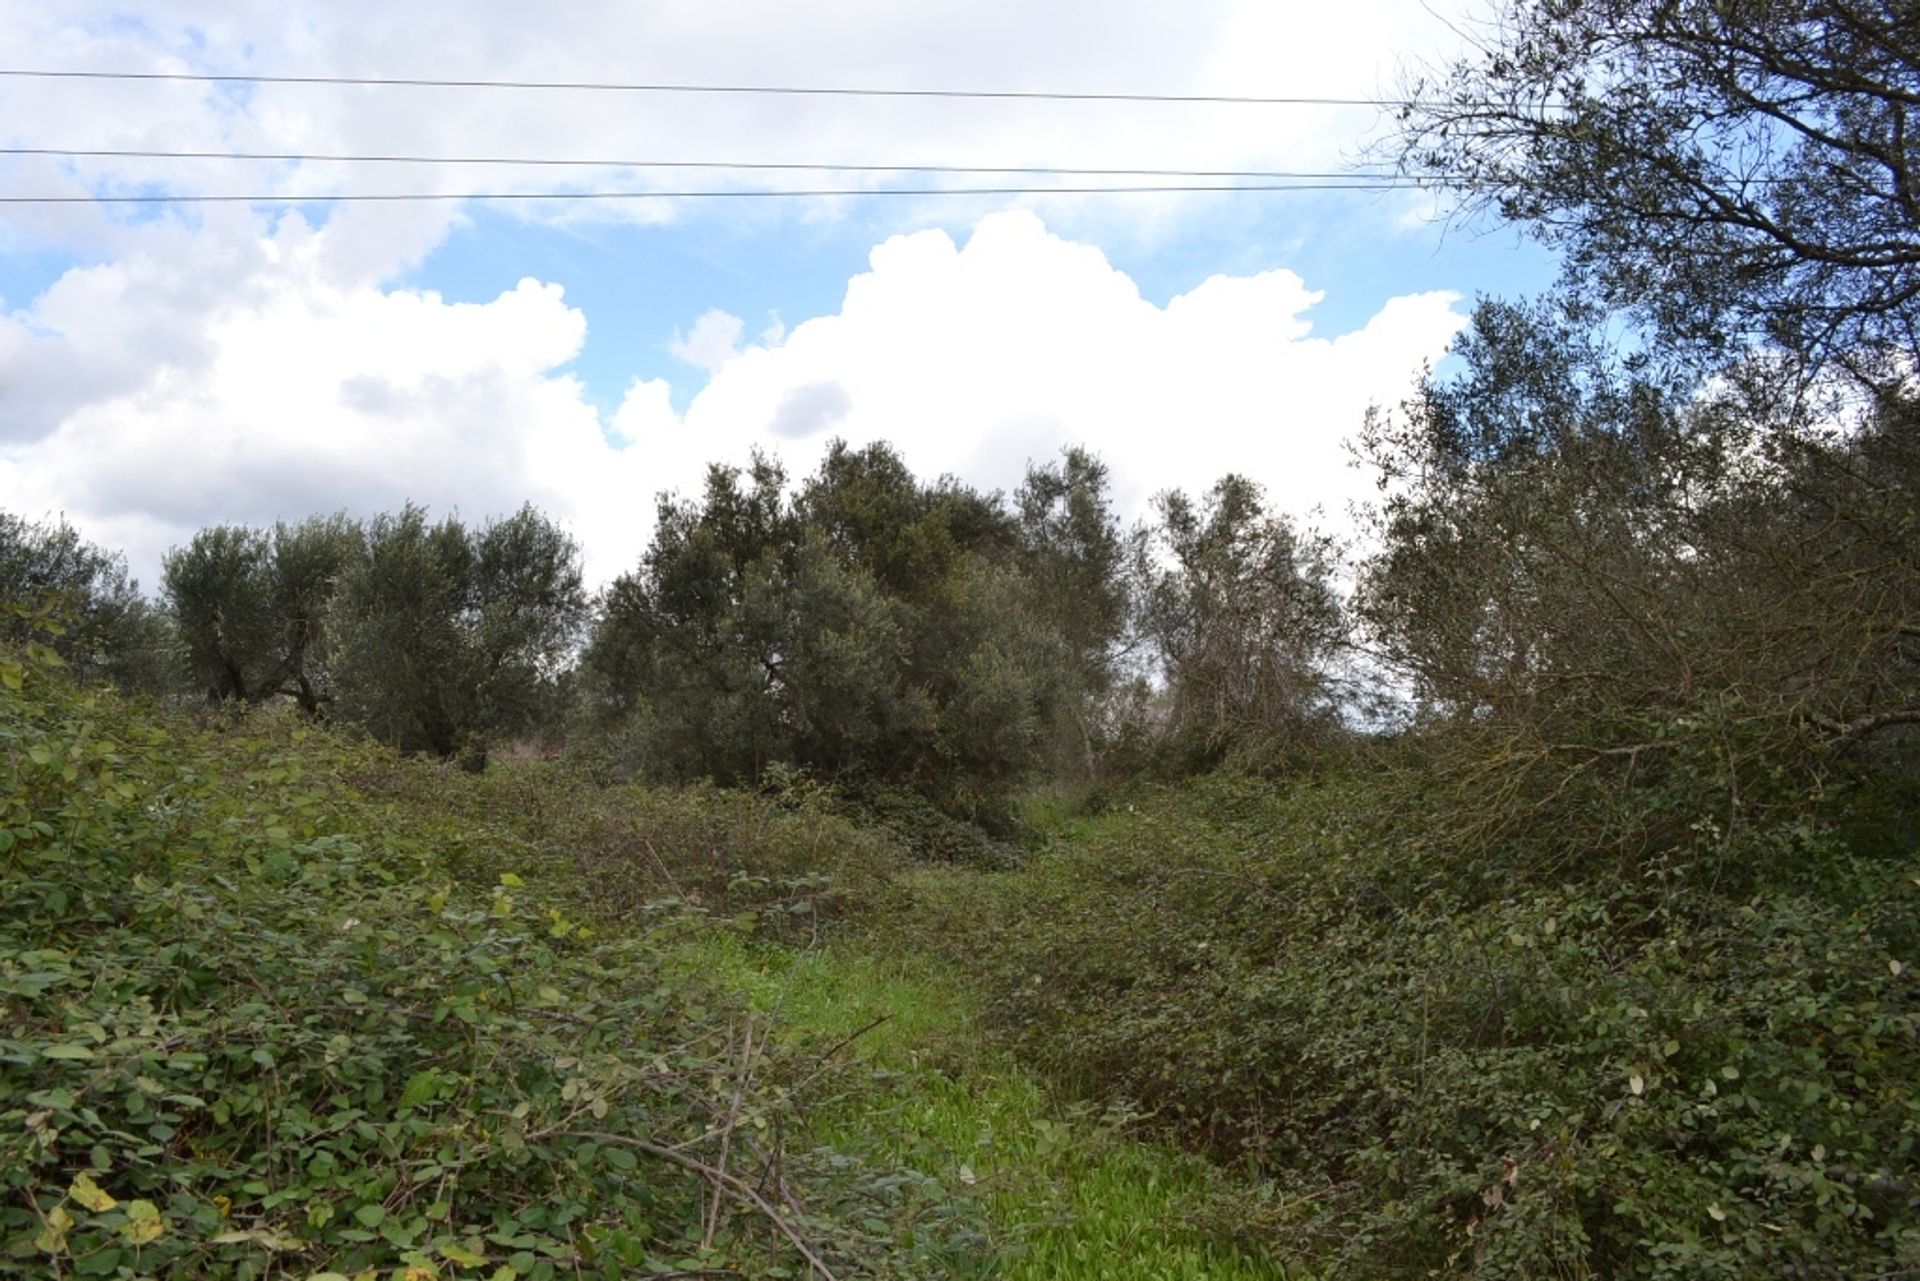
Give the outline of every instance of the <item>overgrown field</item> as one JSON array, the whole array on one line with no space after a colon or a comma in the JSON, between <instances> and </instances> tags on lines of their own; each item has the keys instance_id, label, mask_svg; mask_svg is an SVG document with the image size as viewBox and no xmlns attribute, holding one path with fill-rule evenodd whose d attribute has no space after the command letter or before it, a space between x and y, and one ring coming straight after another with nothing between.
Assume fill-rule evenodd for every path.
<instances>
[{"instance_id":1,"label":"overgrown field","mask_svg":"<svg viewBox=\"0 0 1920 1281\"><path fill-rule=\"evenodd\" d=\"M988 1021L1017 1054L1082 1099L1127 1102L1162 1129L1267 1185L1243 1223L1278 1258L1339 1268L1339 1275L1750 1277L1900 1276L1920 1263L1920 990L1920 804L1883 780L1854 789L1837 779L1827 806L1729 840L1703 823L1696 842L1627 859L1595 846L1586 865L1543 859L1526 843L1459 850L1440 835L1420 779L1390 765L1281 787L1230 778L1142 791L1120 811L1084 820L1015 877L932 869L912 874L911 935L975 976Z\"/></svg>"},{"instance_id":2,"label":"overgrown field","mask_svg":"<svg viewBox=\"0 0 1920 1281\"><path fill-rule=\"evenodd\" d=\"M188 721L68 683L48 650L13 651L0 670L0 878L7 908L0 920L0 1272L23 1276L529 1278L584 1276L1282 1276L1186 1220L1220 1195L1221 1177L1200 1161L1136 1143L1104 1112L1069 1113L978 1032L965 990L851 947L846 917L882 914L903 847L807 805L734 793L607 788L539 764L469 774L387 753L267 712L237 721Z\"/></svg>"},{"instance_id":3,"label":"overgrown field","mask_svg":"<svg viewBox=\"0 0 1920 1281\"><path fill-rule=\"evenodd\" d=\"M1920 807L1896 771L1835 772L1817 803L1766 811L1739 831L1666 823L1702 803L1687 789L1641 793L1640 822L1691 836L1579 849L1544 825L1480 845L1443 825L1445 788L1392 750L1287 784L1221 775L1090 803L1028 807L1043 841L1020 867L928 862L896 830L848 821L832 792L794 778L761 793L601 784L587 767L517 762L476 774L392 754L281 714L183 718L68 682L50 651L28 646L0 666L0 856L7 910L0 918L0 1269L29 1276L528 1278L629 1275L1090 1277L1895 1275L1920 1259L1920 1001Z\"/></svg>"}]
</instances>

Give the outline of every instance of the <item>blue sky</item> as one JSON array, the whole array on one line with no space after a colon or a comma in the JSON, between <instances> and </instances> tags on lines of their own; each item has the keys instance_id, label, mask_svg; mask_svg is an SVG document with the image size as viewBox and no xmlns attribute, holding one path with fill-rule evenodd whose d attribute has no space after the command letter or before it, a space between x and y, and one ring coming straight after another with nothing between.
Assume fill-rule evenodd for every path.
<instances>
[{"instance_id":1,"label":"blue sky","mask_svg":"<svg viewBox=\"0 0 1920 1281\"><path fill-rule=\"evenodd\" d=\"M894 441L917 468L1001 488L1068 443L1097 449L1132 511L1165 486L1199 488L1229 469L1251 474L1282 508L1342 530L1367 491L1344 443L1371 406L1397 403L1420 366L1440 359L1475 295L1541 288L1552 263L1509 230L1443 231L1418 193L473 201L335 204L325 197L358 192L606 192L692 186L683 171L378 166L201 159L0 157L0 194L78 196L73 204L0 206L0 507L66 514L150 579L162 553L201 525L423 503L479 515L534 501L575 528L597 580L629 566L649 534L653 494L697 485L703 466L768 449L804 472L831 438ZM1029 0L824 0L806 8L737 0L647 5L580 0L547 25L515 0L472 0L456 9L355 0L288 5L277 0L75 0L59 6L0 6L0 41L45 69L1366 97L1448 54L1453 14L1424 0L1352 0L1337 11L1265 1ZM0 133L12 147L919 164L1344 170L1378 140L1383 114L1371 108L610 94L0 78ZM241 191L299 198L299 204L111 207L88 202L111 193L204 194ZM819 175L703 172L700 187L806 186Z\"/></svg>"},{"instance_id":2,"label":"blue sky","mask_svg":"<svg viewBox=\"0 0 1920 1281\"><path fill-rule=\"evenodd\" d=\"M872 246L889 232L885 218L871 216L825 226L788 219L700 219L685 225L604 224L573 226L532 223L504 212L480 209L401 282L460 301L485 302L529 275L559 284L589 319L585 347L573 364L594 403L611 412L635 376L672 382L676 407L683 408L705 376L668 353L669 340L713 307L743 318L754 332L776 317L788 326L838 310L849 278L865 269ZM1341 206L1380 198L1341 194L1314 200L1279 194L1249 197L1252 217L1226 237L1208 224L1153 243L1102 249L1158 306L1215 274L1249 274L1277 267L1298 270L1323 297L1309 315L1316 331L1338 333L1360 326L1391 296L1434 290L1505 296L1542 289L1555 274L1551 255L1510 228L1424 226L1386 239L1357 228ZM964 236L967 222L941 220L952 235ZM36 278L47 281L52 266L42 265Z\"/></svg>"}]
</instances>

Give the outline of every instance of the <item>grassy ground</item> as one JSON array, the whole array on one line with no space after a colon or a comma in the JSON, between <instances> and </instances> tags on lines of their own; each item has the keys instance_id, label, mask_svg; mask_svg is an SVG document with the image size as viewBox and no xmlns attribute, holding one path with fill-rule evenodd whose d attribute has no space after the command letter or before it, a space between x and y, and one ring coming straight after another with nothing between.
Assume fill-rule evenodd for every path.
<instances>
[{"instance_id":1,"label":"grassy ground","mask_svg":"<svg viewBox=\"0 0 1920 1281\"><path fill-rule=\"evenodd\" d=\"M805 1140L915 1168L950 1186L969 1186L982 1205L1002 1261L994 1275L1010 1278L1283 1281L1285 1272L1230 1245L1175 1228L1183 1209L1204 1200L1220 1176L1199 1161L1127 1138L1106 1118L1063 1113L1035 1080L982 1042L972 1027L974 1013L964 992L929 969L839 946L788 950L720 931L687 941L680 962L742 993L754 1009L777 1020L781 1035L848 1061L858 1086L814 1109Z\"/></svg>"}]
</instances>

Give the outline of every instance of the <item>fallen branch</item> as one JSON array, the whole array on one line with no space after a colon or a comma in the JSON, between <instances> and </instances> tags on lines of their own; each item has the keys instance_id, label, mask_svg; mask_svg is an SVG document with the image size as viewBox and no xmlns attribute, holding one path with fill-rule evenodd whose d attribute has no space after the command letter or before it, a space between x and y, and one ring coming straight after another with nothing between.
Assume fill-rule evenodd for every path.
<instances>
[{"instance_id":1,"label":"fallen branch","mask_svg":"<svg viewBox=\"0 0 1920 1281\"><path fill-rule=\"evenodd\" d=\"M721 1133L721 1144L715 1167L718 1172L725 1173L735 1127L738 1122L743 1095L752 1079L755 1047L753 1021L749 1018L746 1028L741 1064ZM704 1227L702 1239L703 1249L711 1246L718 1231L723 1204L721 1189L716 1186L710 1212ZM772 1039L769 1031L767 1039Z\"/></svg>"},{"instance_id":2,"label":"fallen branch","mask_svg":"<svg viewBox=\"0 0 1920 1281\"><path fill-rule=\"evenodd\" d=\"M836 1042L820 1055L815 1067L811 1072L793 1087L795 1093L817 1078L835 1056L860 1038L896 1016L891 1012L877 1017Z\"/></svg>"},{"instance_id":3,"label":"fallen branch","mask_svg":"<svg viewBox=\"0 0 1920 1281\"><path fill-rule=\"evenodd\" d=\"M1920 707L1893 709L1863 716L1849 722L1842 722L1825 717L1817 717L1816 724L1836 735L1833 744L1836 750L1843 750L1865 737L1884 729L1899 725L1920 724Z\"/></svg>"},{"instance_id":4,"label":"fallen branch","mask_svg":"<svg viewBox=\"0 0 1920 1281\"><path fill-rule=\"evenodd\" d=\"M826 1281L837 1281L836 1277L791 1224L752 1186L735 1175L668 1147L628 1136L600 1131L564 1131L563 1136L630 1147L679 1165L712 1181L718 1186L729 1187L756 1209L778 1232L785 1237Z\"/></svg>"}]
</instances>

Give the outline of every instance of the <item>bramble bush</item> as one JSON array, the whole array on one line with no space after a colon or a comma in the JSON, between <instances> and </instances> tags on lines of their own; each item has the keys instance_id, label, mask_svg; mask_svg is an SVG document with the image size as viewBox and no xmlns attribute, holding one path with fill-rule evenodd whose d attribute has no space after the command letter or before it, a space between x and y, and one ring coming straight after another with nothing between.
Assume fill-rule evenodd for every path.
<instances>
[{"instance_id":1,"label":"bramble bush","mask_svg":"<svg viewBox=\"0 0 1920 1281\"><path fill-rule=\"evenodd\" d=\"M1466 848L1445 839L1430 775L1388 765L1327 775L1287 787L1222 777L1138 797L1137 813L1110 813L1007 879L951 872L919 876L915 933L980 974L997 1027L1027 1058L1082 1094L1130 1102L1169 1131L1266 1180L1235 1213L1277 1253L1311 1264L1340 1259L1366 1275L1725 1277L1875 1275L1919 1259L1920 1005L1910 964L1920 962L1920 888L1913 797L1883 780L1803 817L1727 835L1701 820L1686 844L1582 866L1542 857L1518 836L1502 849Z\"/></svg>"},{"instance_id":2,"label":"bramble bush","mask_svg":"<svg viewBox=\"0 0 1920 1281\"><path fill-rule=\"evenodd\" d=\"M942 1275L949 1249L971 1250L964 1205L898 1224L899 1178L834 1153L783 1153L778 1136L807 1097L788 1088L816 1069L742 1027L740 1011L685 980L666 981L662 934L698 925L690 905L635 910L624 924L588 917L564 867L502 823L470 829L455 814L409 810L398 785L372 795L362 785L417 770L410 787L466 777L270 716L199 730L66 679L52 650L36 643L0 654L0 1012L0 1274L126 1277L615 1277L711 1269L750 1277L799 1275L809 1248L839 1275Z\"/></svg>"}]
</instances>

